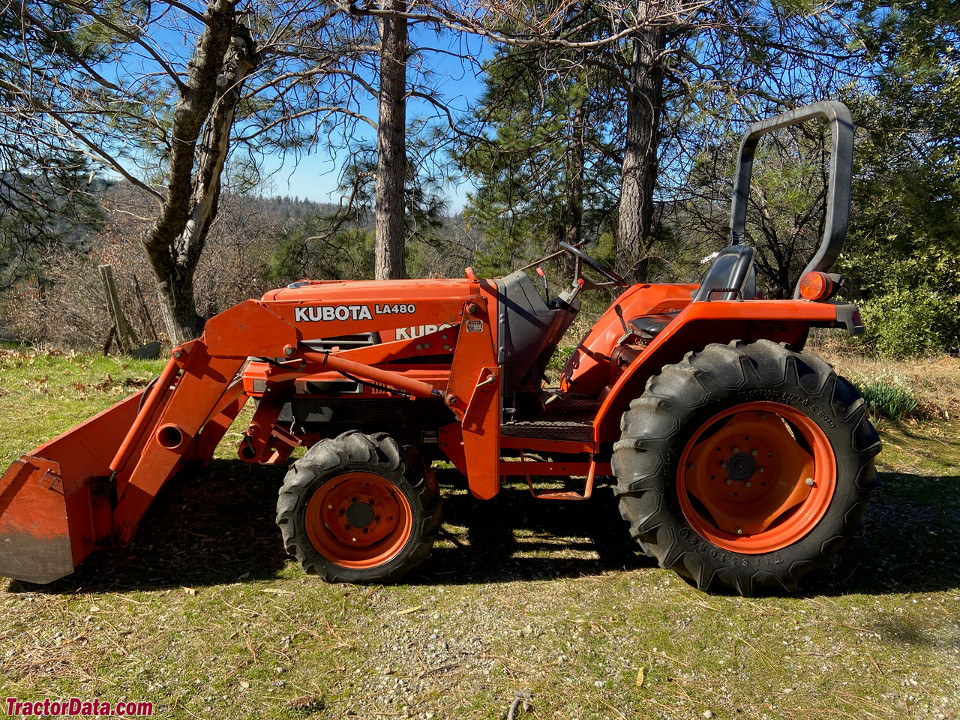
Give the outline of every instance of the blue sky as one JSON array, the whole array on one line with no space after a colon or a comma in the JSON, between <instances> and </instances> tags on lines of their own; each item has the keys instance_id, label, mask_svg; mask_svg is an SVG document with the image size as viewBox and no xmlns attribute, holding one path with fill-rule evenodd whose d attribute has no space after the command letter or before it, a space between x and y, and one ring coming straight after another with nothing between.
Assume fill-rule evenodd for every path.
<instances>
[{"instance_id":1,"label":"blue sky","mask_svg":"<svg viewBox=\"0 0 960 720\"><path fill-rule=\"evenodd\" d=\"M450 108L455 117L469 112L476 103L483 90L483 77L478 63L462 63L452 55L463 50L458 39L450 33L439 34L431 30L413 27L410 32L411 44L424 49L418 55L424 70L430 73L436 90ZM271 177L261 192L267 196L283 195L325 203L338 202L340 195L337 186L340 170L340 162L319 148L300 157L277 158L267 161L266 171ZM450 212L462 211L470 186L461 182L447 187L446 191ZM426 102L412 97L407 104L407 124L417 118L437 116L436 110ZM475 38L466 50L480 61L490 57L492 53L491 46ZM375 119L377 115L376 101L369 97L361 106L364 113ZM375 144L375 135L370 127L361 127L358 132L358 138Z\"/></svg>"},{"instance_id":2,"label":"blue sky","mask_svg":"<svg viewBox=\"0 0 960 720\"><path fill-rule=\"evenodd\" d=\"M262 194L268 196L290 196L322 203L335 202L338 195L336 188L339 172L337 165L330 159L315 153L308 156L303 156L297 161L289 159L279 164L276 159L267 160L266 173L271 175L261 190Z\"/></svg>"}]
</instances>

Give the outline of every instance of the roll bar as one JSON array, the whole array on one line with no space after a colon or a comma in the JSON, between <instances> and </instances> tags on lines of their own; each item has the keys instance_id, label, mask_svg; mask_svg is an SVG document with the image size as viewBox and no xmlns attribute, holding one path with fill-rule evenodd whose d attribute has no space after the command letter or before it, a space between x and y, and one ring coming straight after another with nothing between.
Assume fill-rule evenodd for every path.
<instances>
[{"instance_id":1,"label":"roll bar","mask_svg":"<svg viewBox=\"0 0 960 720\"><path fill-rule=\"evenodd\" d=\"M853 159L854 126L848 107L837 101L822 101L752 124L746 132L740 146L733 192L730 224L732 244L737 245L744 243L746 218L755 150L762 135L816 118L826 118L830 123L832 139L824 232L820 246L800 275L813 271L829 271L839 255L845 239L848 225ZM799 298L799 282L793 297Z\"/></svg>"}]
</instances>

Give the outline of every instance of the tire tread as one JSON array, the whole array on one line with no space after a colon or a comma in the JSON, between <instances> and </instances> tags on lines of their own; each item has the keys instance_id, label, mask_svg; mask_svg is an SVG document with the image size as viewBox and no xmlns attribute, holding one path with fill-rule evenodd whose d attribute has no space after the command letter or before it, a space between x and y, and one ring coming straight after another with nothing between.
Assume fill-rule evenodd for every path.
<instances>
[{"instance_id":1,"label":"tire tread","mask_svg":"<svg viewBox=\"0 0 960 720\"><path fill-rule=\"evenodd\" d=\"M425 559L430 552L441 521L440 497L424 479L424 468L416 452L405 452L394 439L385 433L366 435L358 431L348 431L335 438L324 439L313 446L288 471L278 497L276 522L279 527L286 552L296 558L307 573L319 575L326 582L393 582ZM423 509L419 527L411 530L416 540L412 551L406 548L382 565L361 570L339 566L319 556L306 536L299 518L300 510L309 499L306 495L318 477L329 475L333 477L354 468L375 472L380 470L392 473L400 472L415 491L415 500ZM392 561L402 557L401 563Z\"/></svg>"},{"instance_id":2,"label":"tire tread","mask_svg":"<svg viewBox=\"0 0 960 720\"><path fill-rule=\"evenodd\" d=\"M744 595L773 590L795 591L800 579L811 570L833 568L839 552L848 539L860 533L867 504L879 489L872 458L880 451L880 439L866 415L866 405L852 384L835 374L831 365L808 351L796 352L766 339L748 343L736 339L727 344L711 344L698 352L688 352L680 363L667 366L648 380L645 393L631 402L621 421L622 437L614 445L612 463L621 515L629 523L631 535L665 568L676 571L704 591L722 588ZM841 458L856 469L836 481L850 484L848 506L831 521L836 525L810 556L787 558L772 570L722 564L696 543L684 543L678 534L685 521L678 508L665 500L675 489L676 466L685 441L682 428L719 397L734 397L743 390L772 388L800 392L831 412L849 435L849 448L834 447L839 466ZM793 545L776 552L789 556Z\"/></svg>"}]
</instances>

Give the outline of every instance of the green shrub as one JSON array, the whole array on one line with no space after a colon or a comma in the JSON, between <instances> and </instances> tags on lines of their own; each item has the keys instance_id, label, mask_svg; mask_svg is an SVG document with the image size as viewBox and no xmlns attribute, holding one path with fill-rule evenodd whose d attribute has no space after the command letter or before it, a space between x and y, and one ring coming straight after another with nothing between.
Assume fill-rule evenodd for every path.
<instances>
[{"instance_id":1,"label":"green shrub","mask_svg":"<svg viewBox=\"0 0 960 720\"><path fill-rule=\"evenodd\" d=\"M895 421L910 417L918 417L920 413L920 406L918 400L914 398L909 389L903 386L897 378L876 378L855 383L873 416L880 417Z\"/></svg>"},{"instance_id":2,"label":"green shrub","mask_svg":"<svg viewBox=\"0 0 960 720\"><path fill-rule=\"evenodd\" d=\"M860 307L868 337L881 358L904 359L939 353L956 353L960 345L960 304L957 297L922 288L914 288L895 291L863 303Z\"/></svg>"}]
</instances>

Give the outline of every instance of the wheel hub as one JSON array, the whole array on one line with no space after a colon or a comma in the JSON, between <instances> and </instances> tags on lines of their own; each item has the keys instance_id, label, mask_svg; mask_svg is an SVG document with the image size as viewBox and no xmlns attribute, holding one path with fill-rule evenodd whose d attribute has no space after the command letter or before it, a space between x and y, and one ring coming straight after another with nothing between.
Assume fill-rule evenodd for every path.
<instances>
[{"instance_id":1,"label":"wheel hub","mask_svg":"<svg viewBox=\"0 0 960 720\"><path fill-rule=\"evenodd\" d=\"M688 457L698 469L696 476L689 488L709 506L714 505L708 500L713 499L722 503L750 503L763 496L777 479L780 463L775 445L782 422L772 423L765 413L741 413L737 414L711 436L711 442L705 442ZM728 532L735 532L738 527L742 529L742 523L730 521Z\"/></svg>"},{"instance_id":2,"label":"wheel hub","mask_svg":"<svg viewBox=\"0 0 960 720\"><path fill-rule=\"evenodd\" d=\"M726 462L726 469L728 477L733 481L744 482L748 480L753 476L757 469L757 464L754 458L751 454L744 452L738 452L731 456Z\"/></svg>"},{"instance_id":3,"label":"wheel hub","mask_svg":"<svg viewBox=\"0 0 960 720\"><path fill-rule=\"evenodd\" d=\"M364 502L354 502L345 510L345 517L348 524L356 528L365 529L375 520L375 511L371 504Z\"/></svg>"},{"instance_id":4,"label":"wheel hub","mask_svg":"<svg viewBox=\"0 0 960 720\"><path fill-rule=\"evenodd\" d=\"M330 559L344 566L363 566L375 564L377 558L388 556L404 543L410 532L411 512L409 504L394 484L382 476L365 472L349 472L327 482L312 496L306 512L305 522L308 535L314 546Z\"/></svg>"}]
</instances>

